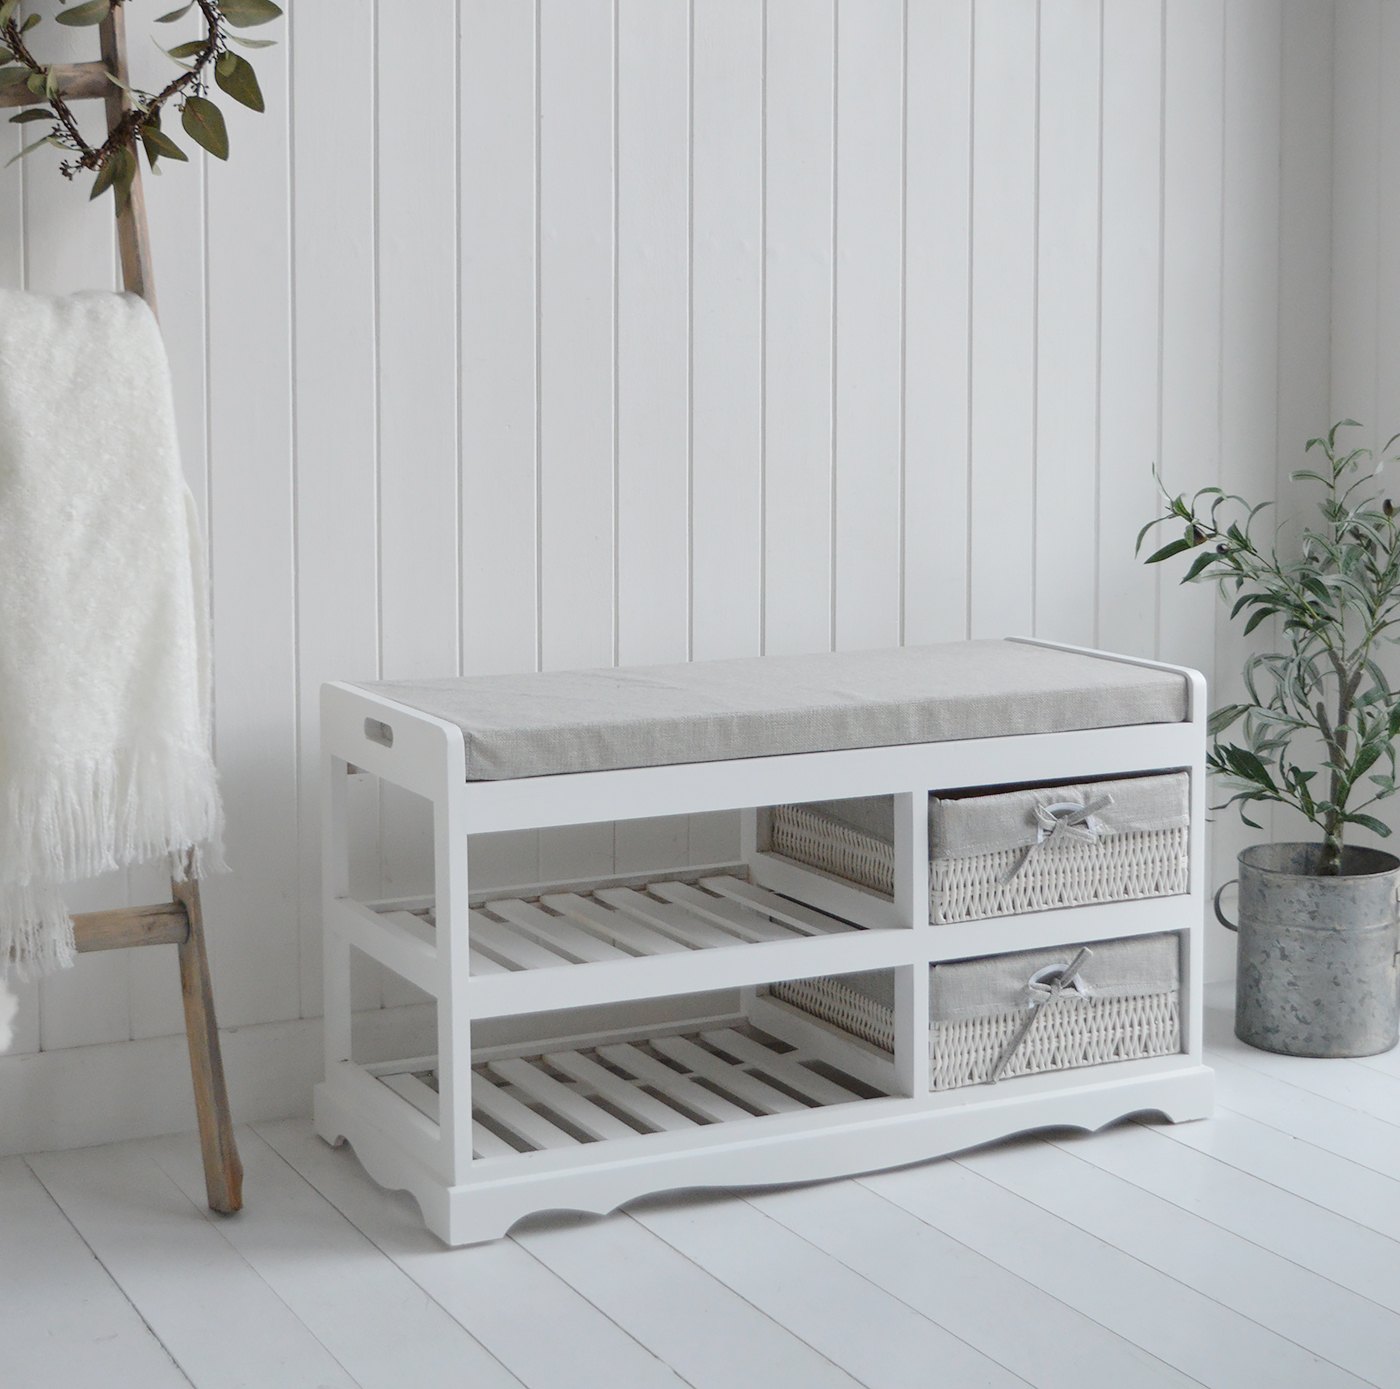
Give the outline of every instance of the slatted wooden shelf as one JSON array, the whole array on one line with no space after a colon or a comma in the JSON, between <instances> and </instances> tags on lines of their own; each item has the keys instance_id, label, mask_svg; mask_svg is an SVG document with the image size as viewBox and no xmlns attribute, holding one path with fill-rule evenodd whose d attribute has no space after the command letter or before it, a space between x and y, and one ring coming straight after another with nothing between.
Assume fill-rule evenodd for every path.
<instances>
[{"instance_id":1,"label":"slatted wooden shelf","mask_svg":"<svg viewBox=\"0 0 1400 1389\"><path fill-rule=\"evenodd\" d=\"M559 1050L480 1061L473 1068L473 1154L482 1161L650 1134L667 1133L884 1097L885 1092L841 1071L829 1062L740 1022L733 1026ZM421 1058L374 1069L380 1082L436 1123L438 1118L437 1075L432 1058Z\"/></svg>"},{"instance_id":2,"label":"slatted wooden shelf","mask_svg":"<svg viewBox=\"0 0 1400 1389\"><path fill-rule=\"evenodd\" d=\"M857 931L850 923L791 901L731 876L716 876L694 885L674 880L660 880L641 887L598 888L591 892L547 894L533 901L510 898L494 900L471 912L471 973L479 975L654 956L763 942L794 941Z\"/></svg>"},{"instance_id":3,"label":"slatted wooden shelf","mask_svg":"<svg viewBox=\"0 0 1400 1389\"><path fill-rule=\"evenodd\" d=\"M690 882L671 876L631 883L489 899L472 908L468 916L470 985L473 1017L482 1018L590 1003L602 1003L764 983L774 980L908 963L914 948L908 930L871 930L780 895L732 873L718 873ZM366 904L340 898L331 908L352 944L431 993L435 979L436 911L428 900Z\"/></svg>"}]
</instances>

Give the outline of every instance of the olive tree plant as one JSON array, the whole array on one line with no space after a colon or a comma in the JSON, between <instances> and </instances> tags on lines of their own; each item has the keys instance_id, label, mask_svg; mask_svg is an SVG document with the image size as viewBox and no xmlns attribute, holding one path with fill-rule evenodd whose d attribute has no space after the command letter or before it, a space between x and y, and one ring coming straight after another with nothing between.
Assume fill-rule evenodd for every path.
<instances>
[{"instance_id":1,"label":"olive tree plant","mask_svg":"<svg viewBox=\"0 0 1400 1389\"><path fill-rule=\"evenodd\" d=\"M62 93L59 68L33 49L30 33L44 18L36 12L20 15L20 0L0 0L0 89L23 83L33 102L10 123L47 125L46 133L22 147L18 159L48 145L66 152L59 170L70 179L83 171L95 172L92 198L112 188L119 204L124 203L136 171L138 140L153 171L160 159L187 160L186 153L162 126L161 113L168 103L180 111L182 130L192 141L222 160L229 156L229 140L222 110L208 94L210 80L232 100L261 113L266 105L252 64L233 47L254 50L272 46L273 40L243 37L230 31L266 24L284 12L273 0L193 0L155 18L155 24L175 24L191 15L200 32L163 50L179 71L156 93L127 88L131 106L100 143L92 144L84 135ZM60 0L55 22L70 27L98 26L128 0Z\"/></svg>"},{"instance_id":2,"label":"olive tree plant","mask_svg":"<svg viewBox=\"0 0 1400 1389\"><path fill-rule=\"evenodd\" d=\"M1282 650L1249 655L1242 672L1248 700L1219 707L1210 718L1209 768L1232 793L1220 808L1237 804L1244 823L1260 828L1247 814L1252 802L1292 805L1321 830L1324 847L1318 874L1339 875L1348 825L1386 837L1391 830L1367 810L1397 792L1395 739L1400 732L1400 695L1392 689L1378 658L1385 646L1400 641L1400 530L1392 501L1380 493L1382 467L1367 448L1342 449L1337 435L1356 423L1346 419L1306 446L1319 455L1318 465L1292 474L1317 489L1319 522L1306 526L1283 554L1279 529L1261 546L1251 531L1264 507L1210 486L1188 498L1163 491L1167 513L1142 528L1137 551L1155 526L1179 521L1184 533L1147 556L1149 565L1197 552L1181 582L1215 582L1247 634L1276 617ZM1233 727L1238 742L1224 738Z\"/></svg>"}]
</instances>

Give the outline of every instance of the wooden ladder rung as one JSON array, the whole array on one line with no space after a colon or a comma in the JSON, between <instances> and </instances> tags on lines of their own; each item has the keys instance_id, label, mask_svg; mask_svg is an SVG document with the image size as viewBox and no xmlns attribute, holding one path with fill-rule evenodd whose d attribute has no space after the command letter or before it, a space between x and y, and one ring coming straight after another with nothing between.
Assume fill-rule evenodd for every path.
<instances>
[{"instance_id":1,"label":"wooden ladder rung","mask_svg":"<svg viewBox=\"0 0 1400 1389\"><path fill-rule=\"evenodd\" d=\"M59 94L66 101L106 97L112 90L106 64L100 61L54 66ZM40 103L47 98L31 92L26 84L22 83L0 87L0 107L20 106Z\"/></svg>"},{"instance_id":2,"label":"wooden ladder rung","mask_svg":"<svg viewBox=\"0 0 1400 1389\"><path fill-rule=\"evenodd\" d=\"M73 915L75 947L81 953L146 945L167 944L183 945L189 938L190 928L189 916L183 903L173 902Z\"/></svg>"}]
</instances>

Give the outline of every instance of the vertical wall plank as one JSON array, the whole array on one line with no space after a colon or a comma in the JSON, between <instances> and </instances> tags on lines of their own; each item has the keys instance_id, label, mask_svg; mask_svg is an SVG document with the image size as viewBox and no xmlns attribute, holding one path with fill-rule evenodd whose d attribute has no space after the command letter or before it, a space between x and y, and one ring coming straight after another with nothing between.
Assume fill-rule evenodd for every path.
<instances>
[{"instance_id":1,"label":"vertical wall plank","mask_svg":"<svg viewBox=\"0 0 1400 1389\"><path fill-rule=\"evenodd\" d=\"M94 176L83 172L68 182L57 170L65 155L55 148L41 148L24 158L24 217L28 289L44 293L66 293L81 289L120 289L111 197L88 200ZM47 18L34 40L37 49L42 45L43 60L59 63L93 61L98 43L92 29L56 25ZM89 101L80 105L76 115L88 141L100 141L105 124L102 105ZM52 15L55 5L25 6L29 14ZM165 71L175 73L173 65L166 61Z\"/></svg>"},{"instance_id":2,"label":"vertical wall plank","mask_svg":"<svg viewBox=\"0 0 1400 1389\"><path fill-rule=\"evenodd\" d=\"M1331 412L1332 177L1333 119L1332 81L1334 6L1306 0L1284 0L1281 7L1280 188L1280 281L1289 291L1278 295L1278 457L1276 485L1281 515L1291 511L1304 494L1288 475L1301 464L1307 439L1317 436L1335 418Z\"/></svg>"},{"instance_id":3,"label":"vertical wall plank","mask_svg":"<svg viewBox=\"0 0 1400 1389\"><path fill-rule=\"evenodd\" d=\"M1224 0L1190 0L1165 6L1165 98L1161 403L1161 470L1170 491L1188 493L1219 482L1221 413L1224 16ZM1160 658L1197 668L1214 684L1215 591L1208 585L1180 585L1180 561L1160 575Z\"/></svg>"},{"instance_id":4,"label":"vertical wall plank","mask_svg":"<svg viewBox=\"0 0 1400 1389\"><path fill-rule=\"evenodd\" d=\"M607 666L614 662L615 378L614 295L615 10L608 0L540 0L540 479L542 662L546 669Z\"/></svg>"},{"instance_id":5,"label":"vertical wall plank","mask_svg":"<svg viewBox=\"0 0 1400 1389\"><path fill-rule=\"evenodd\" d=\"M129 972L132 952L120 951L78 956L73 966L39 980L39 1050L127 1041L131 1035L129 1004ZM126 904L126 874L116 871L68 886L63 895L71 912L107 909Z\"/></svg>"},{"instance_id":6,"label":"vertical wall plank","mask_svg":"<svg viewBox=\"0 0 1400 1389\"><path fill-rule=\"evenodd\" d=\"M0 285L7 289L24 288L25 255L23 189L25 174L23 163L8 163L22 147L22 128L5 123L0 129ZM9 986L19 999L19 1010L15 1020L11 1051L16 1055L37 1052L40 1046L40 1018L39 985L35 982L21 984L12 977Z\"/></svg>"},{"instance_id":7,"label":"vertical wall plank","mask_svg":"<svg viewBox=\"0 0 1400 1389\"><path fill-rule=\"evenodd\" d=\"M904 5L901 0L869 0L841 5L837 4L837 143L835 490L835 647L849 649L896 645L900 642L903 439L901 423L903 375L903 142Z\"/></svg>"},{"instance_id":8,"label":"vertical wall plank","mask_svg":"<svg viewBox=\"0 0 1400 1389\"><path fill-rule=\"evenodd\" d=\"M1282 12L1275 0L1231 0L1225 16L1224 206L1220 486L1253 502L1274 499L1281 442L1278 437L1280 218ZM1245 699L1242 668L1251 650L1277 649L1274 625L1267 622L1246 639L1242 621L1230 622L1228 609L1215 599L1216 704ZM1213 839L1214 886L1235 876L1238 851L1263 837L1243 824L1233 809L1216 816ZM1212 924L1206 945L1208 978L1229 975L1236 941L1217 924ZM1275 512L1260 516L1262 537L1275 525ZM1250 816L1268 829L1271 816Z\"/></svg>"},{"instance_id":9,"label":"vertical wall plank","mask_svg":"<svg viewBox=\"0 0 1400 1389\"><path fill-rule=\"evenodd\" d=\"M1156 654L1155 615L1157 576L1133 555L1138 530L1159 511L1151 467L1158 458L1158 424L1161 177L1161 5L1140 0L1104 0L1103 157L1099 455L1100 465L1097 646L1149 658Z\"/></svg>"},{"instance_id":10,"label":"vertical wall plank","mask_svg":"<svg viewBox=\"0 0 1400 1389\"><path fill-rule=\"evenodd\" d=\"M43 293L65 293L77 290L119 288L111 197L88 201L93 176L82 174L70 182L59 175L60 151L43 147L22 160L26 288ZM80 959L74 968L39 982L40 1041L43 1049L124 1040L129 1036L129 957L124 953L103 959ZM45 56L59 62L92 60L96 44L94 31L57 26L48 20L40 31ZM111 874L71 888L66 894L73 910L112 908L126 903L126 882L123 874ZM101 136L102 108L90 104L79 117L89 139Z\"/></svg>"},{"instance_id":11,"label":"vertical wall plank","mask_svg":"<svg viewBox=\"0 0 1400 1389\"><path fill-rule=\"evenodd\" d=\"M766 45L765 438L765 650L777 654L831 649L832 635L833 304L835 0L768 0Z\"/></svg>"},{"instance_id":12,"label":"vertical wall plank","mask_svg":"<svg viewBox=\"0 0 1400 1389\"><path fill-rule=\"evenodd\" d=\"M540 395L539 410L540 658L545 669L608 666L616 659L616 278L616 0L539 0L539 311ZM548 881L611 871L614 845L613 826L550 828L539 835L539 873Z\"/></svg>"},{"instance_id":13,"label":"vertical wall plank","mask_svg":"<svg viewBox=\"0 0 1400 1389\"><path fill-rule=\"evenodd\" d=\"M459 668L457 398L457 95L456 0L425 0L413 7L411 23L397 7L377 8L377 281L382 662L385 679L454 674ZM413 100L404 100L403 78L414 72Z\"/></svg>"},{"instance_id":14,"label":"vertical wall plank","mask_svg":"<svg viewBox=\"0 0 1400 1389\"><path fill-rule=\"evenodd\" d=\"M685 660L689 654L689 126L689 0L618 0L617 219L617 521L618 659L621 665Z\"/></svg>"},{"instance_id":15,"label":"vertical wall plank","mask_svg":"<svg viewBox=\"0 0 1400 1389\"><path fill-rule=\"evenodd\" d=\"M1373 445L1387 436L1380 435L1378 361L1380 310L1377 293L1380 282L1379 208L1382 131L1382 3L1378 0L1349 0L1335 9L1335 28L1332 226L1333 269L1331 314L1333 330L1331 421L1352 417L1365 427L1350 434L1355 444Z\"/></svg>"},{"instance_id":16,"label":"vertical wall plank","mask_svg":"<svg viewBox=\"0 0 1400 1389\"><path fill-rule=\"evenodd\" d=\"M1393 66L1400 53L1400 18L1389 4L1381 10L1380 71L1385 75L1381 83L1377 121L1380 130L1379 159L1376 175L1378 191L1379 262L1376 299L1378 307L1377 356L1377 404L1375 418L1369 422L1375 430L1376 447L1382 447L1400 428L1400 321L1400 256L1396 250L1396 239L1400 232L1400 154L1397 150L1397 135L1400 131L1400 98L1394 89Z\"/></svg>"},{"instance_id":17,"label":"vertical wall plank","mask_svg":"<svg viewBox=\"0 0 1400 1389\"><path fill-rule=\"evenodd\" d=\"M7 289L24 288L24 268L23 163L8 163L22 147L22 126L0 125L0 285ZM39 1050L39 987L37 982L20 984L12 977L9 988L19 997L19 1009L14 1026L13 1054L27 1054Z\"/></svg>"},{"instance_id":18,"label":"vertical wall plank","mask_svg":"<svg viewBox=\"0 0 1400 1389\"><path fill-rule=\"evenodd\" d=\"M206 346L204 174L205 154L188 140L181 140L189 155L188 163L163 163L161 175L143 178L151 234L154 275L162 332L169 358L180 452L186 480L195 500L203 535L208 536L208 487ZM174 950L129 952L128 963L132 1037L138 1038L183 1032L185 1024ZM129 60L134 85L145 90L157 90L175 70L152 43L130 43ZM128 899L134 904L169 899L169 880L163 862L134 867L128 874Z\"/></svg>"},{"instance_id":19,"label":"vertical wall plank","mask_svg":"<svg viewBox=\"0 0 1400 1389\"><path fill-rule=\"evenodd\" d=\"M374 679L380 674L377 353L374 171L376 150L373 0L311 0L296 7L293 54L296 109L294 148L298 177L295 194L296 435L298 676L300 698L302 1007L309 1016L320 1011L319 716L320 686L326 680Z\"/></svg>"},{"instance_id":20,"label":"vertical wall plank","mask_svg":"<svg viewBox=\"0 0 1400 1389\"><path fill-rule=\"evenodd\" d=\"M226 111L235 158L208 170L208 256L210 492L216 739L227 817L227 849L233 873L206 883L205 902L220 1023L229 1026L296 1017L299 1011L298 862L319 871L319 832L298 844L298 731L291 386L290 83L288 56L291 39L259 54L257 68L268 109L262 116L237 109ZM316 799L314 780L300 790ZM333 624L337 613L313 614ZM297 7L293 27L308 12Z\"/></svg>"},{"instance_id":21,"label":"vertical wall plank","mask_svg":"<svg viewBox=\"0 0 1400 1389\"><path fill-rule=\"evenodd\" d=\"M691 657L702 660L760 654L762 640L764 451L763 436L764 0L709 0L692 6L691 235ZM737 840L737 818L723 814L689 818L687 841L690 862L717 862Z\"/></svg>"},{"instance_id":22,"label":"vertical wall plank","mask_svg":"<svg viewBox=\"0 0 1400 1389\"><path fill-rule=\"evenodd\" d=\"M704 0L693 5L692 516L693 578L693 657L711 659L760 654L762 583L762 434L763 0Z\"/></svg>"},{"instance_id":23,"label":"vertical wall plank","mask_svg":"<svg viewBox=\"0 0 1400 1389\"><path fill-rule=\"evenodd\" d=\"M1038 244L1035 633L1040 637L1085 646L1094 644L1097 588L1096 556L1099 270L1100 0L1061 0L1042 7L1040 56Z\"/></svg>"},{"instance_id":24,"label":"vertical wall plank","mask_svg":"<svg viewBox=\"0 0 1400 1389\"><path fill-rule=\"evenodd\" d=\"M972 0L933 3L923 0L908 8L908 81L905 270L905 641L913 644L962 639L968 635L968 558L969 284L971 156Z\"/></svg>"},{"instance_id":25,"label":"vertical wall plank","mask_svg":"<svg viewBox=\"0 0 1400 1389\"><path fill-rule=\"evenodd\" d=\"M1034 549L1036 145L1036 68L1039 7L1035 0L984 0L976 6L974 63L973 270L970 542L971 635L975 638L1029 633L1033 624Z\"/></svg>"},{"instance_id":26,"label":"vertical wall plank","mask_svg":"<svg viewBox=\"0 0 1400 1389\"><path fill-rule=\"evenodd\" d=\"M379 556L382 671L386 679L450 675L460 670L459 564L457 167L458 124L457 21L455 0L428 0L414 7L411 24L393 7L376 8L377 150L376 171ZM432 835L429 803L386 784L379 789L379 825L384 891L390 896L432 891ZM420 992L384 971L385 1006L419 1000ZM401 100L400 86L407 71L416 75L413 101Z\"/></svg>"},{"instance_id":27,"label":"vertical wall plank","mask_svg":"<svg viewBox=\"0 0 1400 1389\"><path fill-rule=\"evenodd\" d=\"M208 523L206 334L204 152L182 136L180 142L190 158L186 164L162 162L159 176L143 176L152 244L152 255L161 329L170 363L181 459L206 535ZM176 70L152 43L130 43L129 61L134 85L151 91L159 88ZM109 218L113 208L103 199Z\"/></svg>"},{"instance_id":28,"label":"vertical wall plank","mask_svg":"<svg viewBox=\"0 0 1400 1389\"><path fill-rule=\"evenodd\" d=\"M11 163L23 146L23 127L11 125L7 120L0 129L0 286L9 289L25 288L25 252L23 187L25 175L24 161Z\"/></svg>"},{"instance_id":29,"label":"vertical wall plank","mask_svg":"<svg viewBox=\"0 0 1400 1389\"><path fill-rule=\"evenodd\" d=\"M536 506L536 43L534 6L489 0L462 0L460 49L461 235L462 589L463 667L468 675L535 670L538 608Z\"/></svg>"}]
</instances>

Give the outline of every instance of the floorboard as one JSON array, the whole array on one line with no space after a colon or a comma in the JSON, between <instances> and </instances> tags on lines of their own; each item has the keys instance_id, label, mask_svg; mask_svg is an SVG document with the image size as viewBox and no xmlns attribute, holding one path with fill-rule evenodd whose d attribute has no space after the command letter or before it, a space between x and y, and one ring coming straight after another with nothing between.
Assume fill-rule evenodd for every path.
<instances>
[{"instance_id":1,"label":"floorboard","mask_svg":"<svg viewBox=\"0 0 1400 1389\"><path fill-rule=\"evenodd\" d=\"M960 1160L977 1173L1046 1210L1058 1205L1077 1226L1120 1251L1336 1366L1374 1384L1400 1389L1400 1317L1206 1220L1200 1218L1049 1143L1033 1140L1015 1142Z\"/></svg>"},{"instance_id":2,"label":"floorboard","mask_svg":"<svg viewBox=\"0 0 1400 1389\"><path fill-rule=\"evenodd\" d=\"M240 1129L248 1204L234 1219L206 1212L198 1145L192 1134L0 1162L0 1318L8 1336L0 1389L216 1389L333 1386L337 1389L477 1389L822 1389L826 1386L1075 1389L1400 1386L1400 1053L1346 1061L1299 1060L1257 1052L1234 1040L1222 990L1208 995L1207 1061L1217 1068L1216 1117L1178 1126L1142 1120L1090 1135L1057 1131L894 1172L797 1188L653 1196L605 1217L533 1216L495 1244L448 1251L426 1232L411 1198L375 1187L348 1148L330 1149L303 1119Z\"/></svg>"},{"instance_id":3,"label":"floorboard","mask_svg":"<svg viewBox=\"0 0 1400 1389\"><path fill-rule=\"evenodd\" d=\"M102 1385L107 1389L188 1389L189 1381L22 1158L0 1159L0 1322L4 1328L4 1348L0 1358L0 1385L5 1389L35 1389L39 1386Z\"/></svg>"},{"instance_id":4,"label":"floorboard","mask_svg":"<svg viewBox=\"0 0 1400 1389\"><path fill-rule=\"evenodd\" d=\"M1081 1136L1057 1140L1056 1147L1167 1202L1211 1226L1220 1228L1391 1311L1400 1314L1400 1246L1391 1238L1254 1175L1223 1164L1211 1156L1160 1137L1156 1129L1134 1124L1086 1139ZM1287 1153L1298 1146L1297 1141L1277 1134L1273 1145Z\"/></svg>"},{"instance_id":5,"label":"floorboard","mask_svg":"<svg viewBox=\"0 0 1400 1389\"><path fill-rule=\"evenodd\" d=\"M250 1128L242 1127L237 1135L245 1174L246 1206L236 1220L205 1216L363 1389L404 1389L404 1345L412 1346L412 1389L458 1389L467 1382L475 1389L504 1389L521 1384L417 1284L389 1260ZM204 1179L197 1135L182 1135L152 1142L146 1150L195 1205L203 1203Z\"/></svg>"},{"instance_id":6,"label":"floorboard","mask_svg":"<svg viewBox=\"0 0 1400 1389\"><path fill-rule=\"evenodd\" d=\"M856 1181L750 1195L749 1203L887 1292L929 1317L1039 1389L1164 1389L1196 1382L1055 1297ZM1045 1354L1046 1345L1073 1344L1073 1356Z\"/></svg>"},{"instance_id":7,"label":"floorboard","mask_svg":"<svg viewBox=\"0 0 1400 1389\"><path fill-rule=\"evenodd\" d=\"M1324 1148L1301 1134L1296 1135L1219 1105L1211 1122L1157 1126L1153 1130L1163 1138L1186 1146L1354 1221L1394 1240L1400 1240L1400 1180ZM1331 1130L1324 1128L1319 1136L1326 1137Z\"/></svg>"},{"instance_id":8,"label":"floorboard","mask_svg":"<svg viewBox=\"0 0 1400 1389\"><path fill-rule=\"evenodd\" d=\"M708 1194L654 1198L631 1207L633 1218L857 1379L872 1389L902 1389L923 1379L932 1365L952 1384L1022 1387L1029 1382L948 1330L938 1319L896 1297L767 1214L759 1204Z\"/></svg>"},{"instance_id":9,"label":"floorboard","mask_svg":"<svg viewBox=\"0 0 1400 1389\"><path fill-rule=\"evenodd\" d=\"M540 1263L515 1240L508 1238L484 1246L448 1251L424 1229L413 1201L407 1195L383 1191L364 1175L348 1146L333 1150L315 1136L305 1120L255 1126L271 1146L399 1268L460 1323L529 1389L675 1389L686 1382L572 1287Z\"/></svg>"},{"instance_id":10,"label":"floorboard","mask_svg":"<svg viewBox=\"0 0 1400 1389\"><path fill-rule=\"evenodd\" d=\"M1083 1227L1084 1213L1071 1193L1055 1189L1047 1206L1012 1190L958 1160L860 1179L862 1184L995 1261L1192 1378L1215 1389L1244 1389L1262 1384L1354 1387L1365 1382L1216 1301L1213 1297L1137 1259ZM1036 1151L1054 1152L1044 1144L1034 1144Z\"/></svg>"},{"instance_id":11,"label":"floorboard","mask_svg":"<svg viewBox=\"0 0 1400 1389\"><path fill-rule=\"evenodd\" d=\"M31 1168L192 1383L200 1389L308 1389L359 1389L347 1372L148 1155L142 1141L48 1154L28 1159Z\"/></svg>"},{"instance_id":12,"label":"floorboard","mask_svg":"<svg viewBox=\"0 0 1400 1389\"><path fill-rule=\"evenodd\" d=\"M523 1247L592 1302L696 1389L730 1389L737 1384L802 1386L806 1389L852 1389L860 1384L790 1331L623 1213L608 1217L566 1215L522 1221L514 1237Z\"/></svg>"},{"instance_id":13,"label":"floorboard","mask_svg":"<svg viewBox=\"0 0 1400 1389\"><path fill-rule=\"evenodd\" d=\"M1400 1078L1353 1059L1292 1057L1261 1051L1235 1039L1230 1015L1217 1010L1206 1009L1206 1040L1214 1055L1270 1077L1393 1125L1400 1126Z\"/></svg>"}]
</instances>

